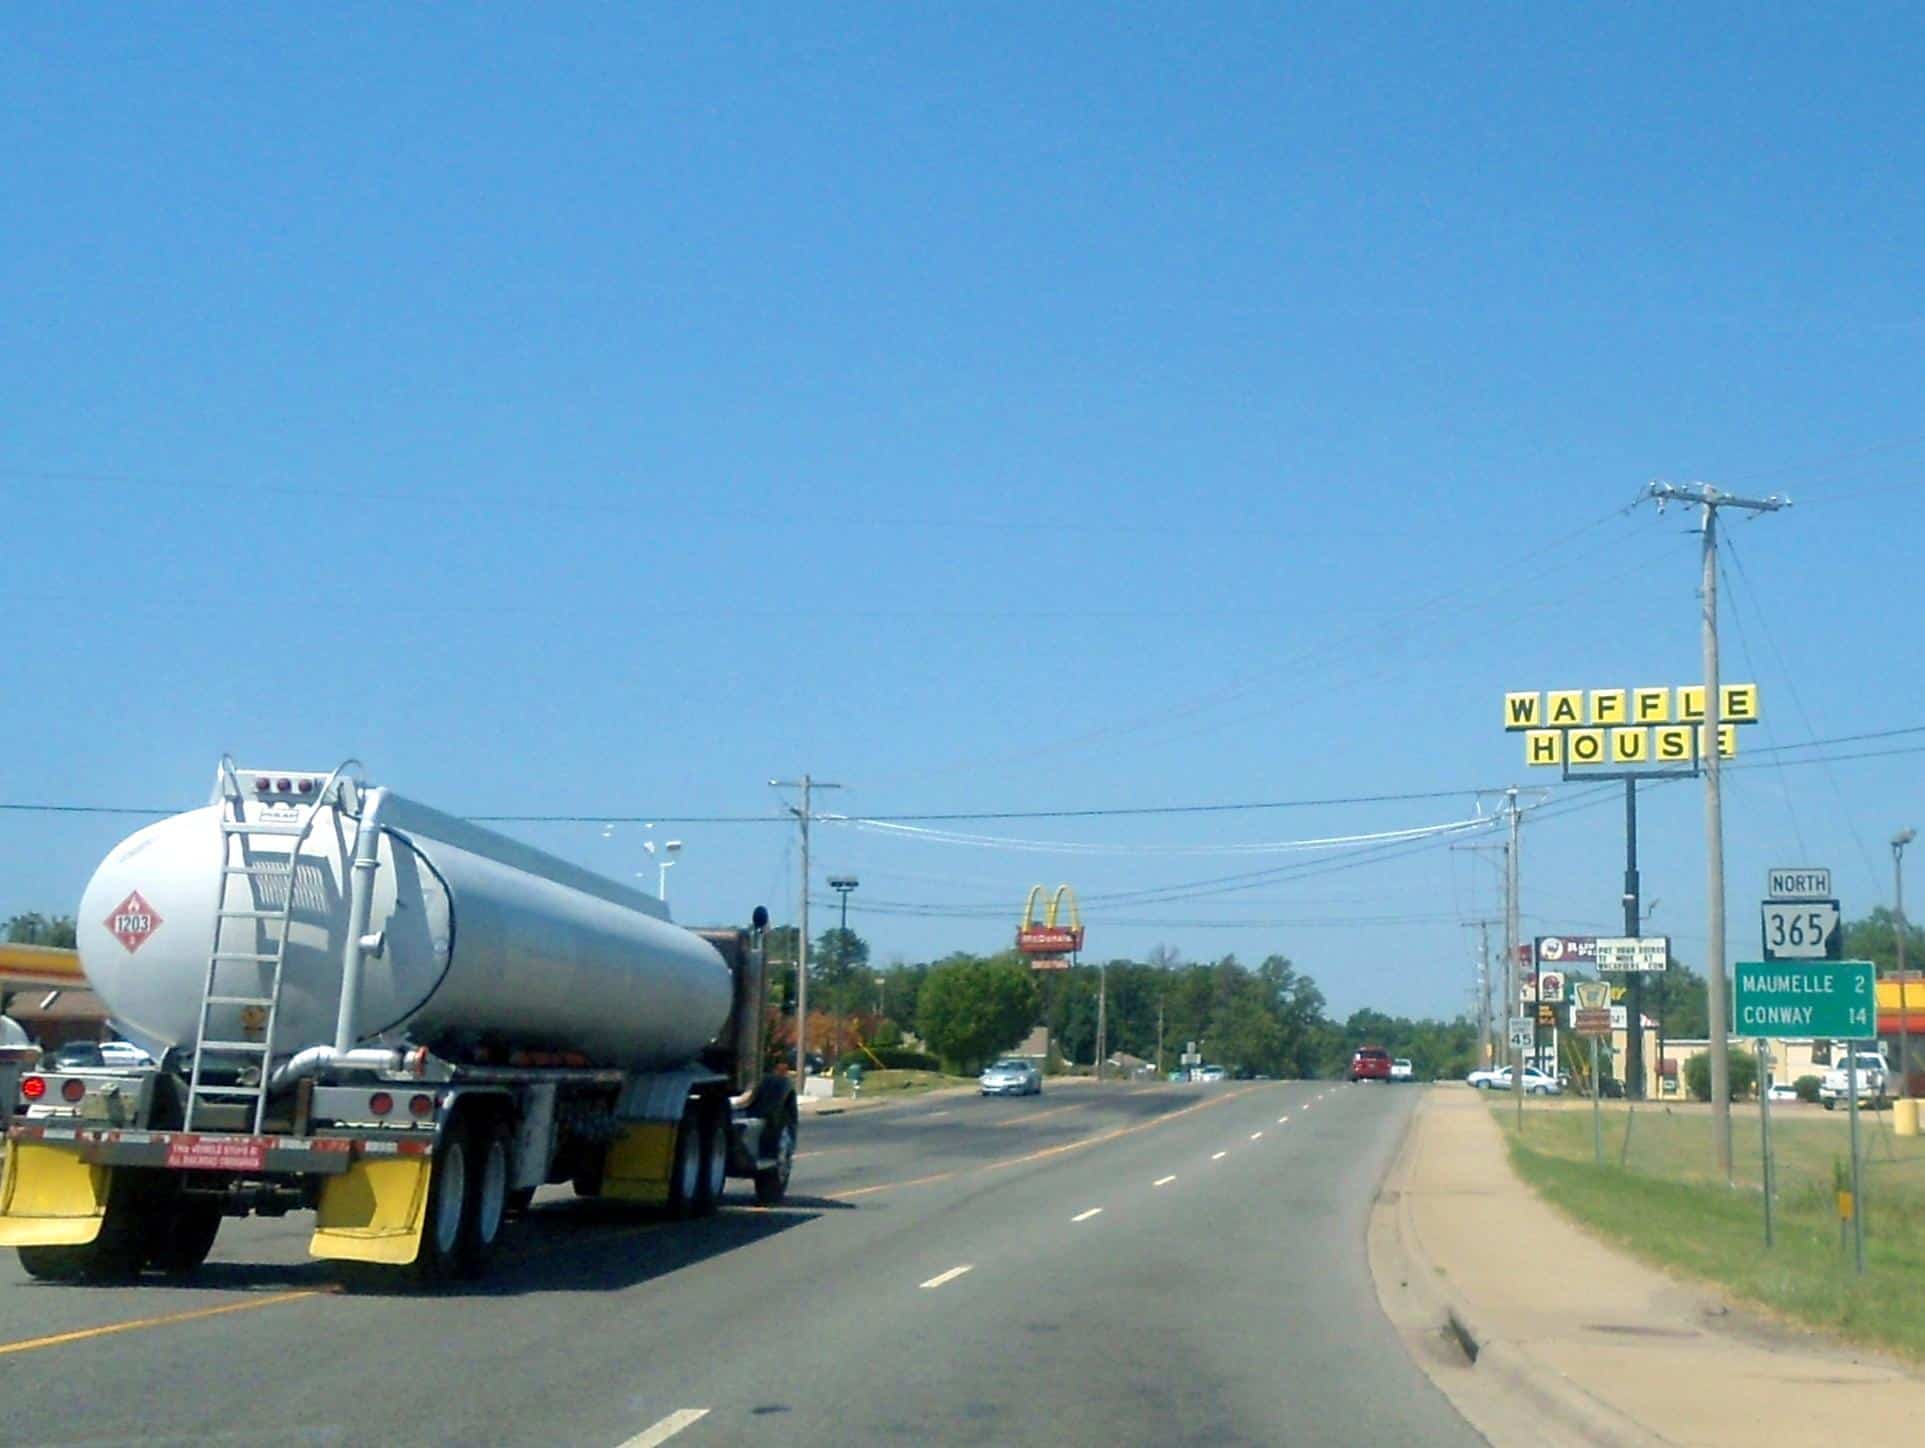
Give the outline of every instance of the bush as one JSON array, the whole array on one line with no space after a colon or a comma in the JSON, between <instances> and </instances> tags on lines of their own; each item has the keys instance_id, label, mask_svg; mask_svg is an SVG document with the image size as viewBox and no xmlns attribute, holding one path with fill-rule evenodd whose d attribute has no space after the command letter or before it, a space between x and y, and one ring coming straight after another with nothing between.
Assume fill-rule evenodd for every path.
<instances>
[{"instance_id":1,"label":"bush","mask_svg":"<svg viewBox=\"0 0 1925 1448\"><path fill-rule=\"evenodd\" d=\"M843 1074L851 1065L860 1065L864 1070L881 1069L915 1070L936 1072L941 1070L941 1062L932 1055L898 1047L875 1047L868 1051L857 1050L845 1053L835 1063L835 1074Z\"/></svg>"},{"instance_id":2,"label":"bush","mask_svg":"<svg viewBox=\"0 0 1925 1448\"><path fill-rule=\"evenodd\" d=\"M1818 1101L1822 1082L1820 1076L1809 1074L1798 1077L1793 1086L1799 1100L1803 1102L1814 1103Z\"/></svg>"},{"instance_id":3,"label":"bush","mask_svg":"<svg viewBox=\"0 0 1925 1448\"><path fill-rule=\"evenodd\" d=\"M1729 1086L1732 1099L1744 1099L1752 1094L1757 1084L1757 1062L1754 1054L1734 1043L1728 1053ZM1710 1101L1710 1054L1702 1052L1687 1060L1684 1070L1686 1085L1693 1100Z\"/></svg>"}]
</instances>

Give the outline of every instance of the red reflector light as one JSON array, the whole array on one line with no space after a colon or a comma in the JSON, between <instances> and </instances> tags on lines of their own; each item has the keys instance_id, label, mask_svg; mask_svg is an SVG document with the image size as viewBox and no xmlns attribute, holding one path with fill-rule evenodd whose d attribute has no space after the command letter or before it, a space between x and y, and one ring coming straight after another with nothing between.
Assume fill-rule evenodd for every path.
<instances>
[{"instance_id":1,"label":"red reflector light","mask_svg":"<svg viewBox=\"0 0 1925 1448\"><path fill-rule=\"evenodd\" d=\"M416 1094L410 1100L410 1111L415 1118L424 1118L430 1116L435 1108L434 1098L427 1094Z\"/></svg>"},{"instance_id":2,"label":"red reflector light","mask_svg":"<svg viewBox=\"0 0 1925 1448\"><path fill-rule=\"evenodd\" d=\"M393 1098L390 1093L384 1091L373 1093L369 1100L369 1106L372 1113L378 1116L385 1116L392 1111L394 1104Z\"/></svg>"},{"instance_id":3,"label":"red reflector light","mask_svg":"<svg viewBox=\"0 0 1925 1448\"><path fill-rule=\"evenodd\" d=\"M44 1077L29 1075L22 1079L20 1085L21 1095L29 1101L38 1101L44 1096L47 1088L47 1083Z\"/></svg>"},{"instance_id":4,"label":"red reflector light","mask_svg":"<svg viewBox=\"0 0 1925 1448\"><path fill-rule=\"evenodd\" d=\"M66 1102L73 1103L81 1101L85 1094L85 1082L75 1077L62 1082L61 1093Z\"/></svg>"}]
</instances>

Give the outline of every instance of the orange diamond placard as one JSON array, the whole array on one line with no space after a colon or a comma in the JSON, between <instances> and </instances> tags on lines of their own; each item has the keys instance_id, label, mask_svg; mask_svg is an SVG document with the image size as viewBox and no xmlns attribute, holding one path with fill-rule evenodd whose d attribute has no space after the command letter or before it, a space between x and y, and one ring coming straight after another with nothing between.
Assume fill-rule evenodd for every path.
<instances>
[{"instance_id":1,"label":"orange diamond placard","mask_svg":"<svg viewBox=\"0 0 1925 1448\"><path fill-rule=\"evenodd\" d=\"M131 892L103 923L130 954L136 952L164 921L137 890Z\"/></svg>"}]
</instances>

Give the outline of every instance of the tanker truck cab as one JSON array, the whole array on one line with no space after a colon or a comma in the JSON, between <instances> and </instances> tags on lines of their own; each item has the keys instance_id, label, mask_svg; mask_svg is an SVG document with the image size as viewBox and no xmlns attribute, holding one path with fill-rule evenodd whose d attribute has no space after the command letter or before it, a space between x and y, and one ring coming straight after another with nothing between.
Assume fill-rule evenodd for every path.
<instances>
[{"instance_id":1,"label":"tanker truck cab","mask_svg":"<svg viewBox=\"0 0 1925 1448\"><path fill-rule=\"evenodd\" d=\"M748 1180L762 1205L785 1196L796 1144L796 1102L787 1077L763 1074L766 912L758 907L748 928L695 931L673 925L660 901L512 840L364 783L352 761L330 773L241 769L223 759L209 805L144 827L109 854L88 885L79 911L82 965L118 1022L167 1047L155 1066L22 1073L0 1188L0 1236L34 1277L103 1279L198 1268L226 1217L313 1211L312 1254L433 1280L484 1272L507 1218L549 1183L678 1217L714 1212L731 1177Z\"/></svg>"}]
</instances>

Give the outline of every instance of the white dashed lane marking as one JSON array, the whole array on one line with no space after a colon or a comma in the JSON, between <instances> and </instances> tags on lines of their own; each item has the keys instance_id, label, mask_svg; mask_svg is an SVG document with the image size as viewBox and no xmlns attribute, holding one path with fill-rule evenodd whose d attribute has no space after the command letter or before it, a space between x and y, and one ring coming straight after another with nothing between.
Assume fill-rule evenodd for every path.
<instances>
[{"instance_id":1,"label":"white dashed lane marking","mask_svg":"<svg viewBox=\"0 0 1925 1448\"><path fill-rule=\"evenodd\" d=\"M923 1289L932 1289L937 1288L973 1270L973 1264L966 1264L952 1268L929 1279L918 1285Z\"/></svg>"},{"instance_id":2,"label":"white dashed lane marking","mask_svg":"<svg viewBox=\"0 0 1925 1448\"><path fill-rule=\"evenodd\" d=\"M1253 1141L1261 1139L1264 1134L1263 1131L1259 1130L1252 1133L1250 1139Z\"/></svg>"},{"instance_id":3,"label":"white dashed lane marking","mask_svg":"<svg viewBox=\"0 0 1925 1448\"><path fill-rule=\"evenodd\" d=\"M1073 1223L1080 1223L1102 1213L1103 1207L1093 1207L1071 1218Z\"/></svg>"},{"instance_id":4,"label":"white dashed lane marking","mask_svg":"<svg viewBox=\"0 0 1925 1448\"><path fill-rule=\"evenodd\" d=\"M1158 1179L1153 1183L1153 1187L1160 1187L1173 1182L1177 1179L1175 1175L1171 1174Z\"/></svg>"},{"instance_id":5,"label":"white dashed lane marking","mask_svg":"<svg viewBox=\"0 0 1925 1448\"><path fill-rule=\"evenodd\" d=\"M1227 1156L1227 1151L1219 1151L1211 1157L1211 1161L1219 1160Z\"/></svg>"},{"instance_id":6,"label":"white dashed lane marking","mask_svg":"<svg viewBox=\"0 0 1925 1448\"><path fill-rule=\"evenodd\" d=\"M668 1415L639 1434L624 1441L618 1448L656 1448L690 1426L707 1416L709 1409L682 1409Z\"/></svg>"}]
</instances>

